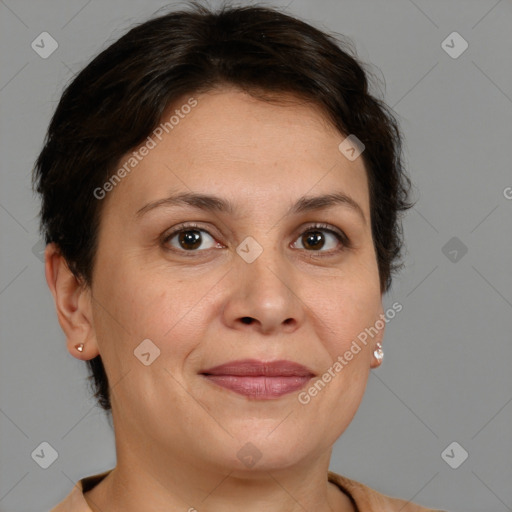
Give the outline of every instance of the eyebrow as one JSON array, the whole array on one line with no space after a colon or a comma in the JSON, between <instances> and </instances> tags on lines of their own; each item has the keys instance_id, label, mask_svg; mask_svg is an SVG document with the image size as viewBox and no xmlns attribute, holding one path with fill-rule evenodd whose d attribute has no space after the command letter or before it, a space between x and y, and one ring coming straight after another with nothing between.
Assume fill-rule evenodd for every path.
<instances>
[{"instance_id":1,"label":"eyebrow","mask_svg":"<svg viewBox=\"0 0 512 512\"><path fill-rule=\"evenodd\" d=\"M179 206L189 206L206 211L233 214L238 210L229 200L213 195L187 192L173 195L147 204L136 212L136 216L140 218L148 212L160 207ZM289 216L312 211L324 209L340 205L344 206L358 214L365 224L366 219L363 211L359 204L349 196L342 192L337 192L333 193L316 196L301 196L284 216Z\"/></svg>"}]
</instances>

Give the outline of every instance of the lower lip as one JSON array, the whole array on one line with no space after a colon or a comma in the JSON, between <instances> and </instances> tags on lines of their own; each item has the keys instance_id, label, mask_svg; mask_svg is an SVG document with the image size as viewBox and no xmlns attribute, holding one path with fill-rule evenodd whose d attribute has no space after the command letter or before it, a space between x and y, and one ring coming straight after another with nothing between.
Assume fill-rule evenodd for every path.
<instances>
[{"instance_id":1,"label":"lower lip","mask_svg":"<svg viewBox=\"0 0 512 512\"><path fill-rule=\"evenodd\" d=\"M223 375L202 375L210 381L220 386L228 389L242 395L258 399L269 399L278 398L284 395L301 389L312 377L301 377L297 376L293 377L241 376Z\"/></svg>"}]
</instances>

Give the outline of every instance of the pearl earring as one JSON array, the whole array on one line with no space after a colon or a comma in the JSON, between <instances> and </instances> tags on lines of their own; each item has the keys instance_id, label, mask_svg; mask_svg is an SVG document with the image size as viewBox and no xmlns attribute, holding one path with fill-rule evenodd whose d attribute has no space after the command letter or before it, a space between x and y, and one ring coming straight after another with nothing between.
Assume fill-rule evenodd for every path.
<instances>
[{"instance_id":1,"label":"pearl earring","mask_svg":"<svg viewBox=\"0 0 512 512\"><path fill-rule=\"evenodd\" d=\"M376 349L374 351L374 356L377 360L379 364L382 362L384 355L382 347L382 345L379 341L376 345Z\"/></svg>"},{"instance_id":2,"label":"pearl earring","mask_svg":"<svg viewBox=\"0 0 512 512\"><path fill-rule=\"evenodd\" d=\"M77 351L82 352L84 348L84 344L82 343L75 345L76 350L79 350Z\"/></svg>"}]
</instances>

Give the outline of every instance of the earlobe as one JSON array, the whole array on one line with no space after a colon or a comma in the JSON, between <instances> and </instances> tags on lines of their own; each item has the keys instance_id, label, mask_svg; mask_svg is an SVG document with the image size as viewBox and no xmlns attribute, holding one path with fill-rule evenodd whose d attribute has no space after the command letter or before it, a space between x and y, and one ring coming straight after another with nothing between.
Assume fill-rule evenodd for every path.
<instances>
[{"instance_id":1,"label":"earlobe","mask_svg":"<svg viewBox=\"0 0 512 512\"><path fill-rule=\"evenodd\" d=\"M45 252L45 273L47 282L54 299L59 323L67 338L68 351L75 357L82 360L87 360L96 357L99 353L92 317L92 307L90 289L78 280L69 268L64 258L55 243L47 244Z\"/></svg>"}]
</instances>

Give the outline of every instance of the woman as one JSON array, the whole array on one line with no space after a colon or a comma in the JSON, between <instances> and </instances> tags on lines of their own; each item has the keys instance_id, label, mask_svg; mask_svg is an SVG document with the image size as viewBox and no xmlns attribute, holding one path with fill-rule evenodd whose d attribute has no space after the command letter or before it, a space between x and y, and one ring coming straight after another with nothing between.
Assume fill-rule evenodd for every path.
<instances>
[{"instance_id":1,"label":"woman","mask_svg":"<svg viewBox=\"0 0 512 512\"><path fill-rule=\"evenodd\" d=\"M333 445L352 420L363 397L370 370L382 364L382 341L387 315L382 306L382 295L388 290L400 253L400 212L408 208L409 181L402 168L400 130L386 106L369 94L364 70L340 43L309 25L272 9L258 7L224 8L216 13L195 5L191 10L167 14L137 26L98 56L69 84L56 110L35 169L35 185L42 198L41 224L46 237L46 276L71 355L88 362L100 406L113 417L118 465L110 471L81 480L53 511L227 510L424 511L429 509L375 491L328 469Z\"/></svg>"}]
</instances>

